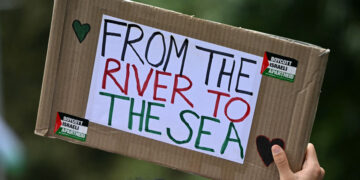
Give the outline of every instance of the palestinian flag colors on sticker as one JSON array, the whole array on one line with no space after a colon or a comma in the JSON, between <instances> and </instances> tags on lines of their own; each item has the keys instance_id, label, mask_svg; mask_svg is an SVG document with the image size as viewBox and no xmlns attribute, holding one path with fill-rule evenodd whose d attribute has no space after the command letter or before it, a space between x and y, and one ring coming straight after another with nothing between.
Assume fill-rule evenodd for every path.
<instances>
[{"instance_id":1,"label":"palestinian flag colors on sticker","mask_svg":"<svg viewBox=\"0 0 360 180\"><path fill-rule=\"evenodd\" d=\"M85 119L77 117L60 112L57 113L57 114L54 132L55 133L59 135L64 136L78 140L82 141L86 141L87 132L89 121Z\"/></svg>"},{"instance_id":2,"label":"palestinian flag colors on sticker","mask_svg":"<svg viewBox=\"0 0 360 180\"><path fill-rule=\"evenodd\" d=\"M271 77L291 82L294 82L297 67L298 63L295 59L287 57L282 56L268 52L265 52L264 54L262 67L261 70L261 74Z\"/></svg>"}]
</instances>

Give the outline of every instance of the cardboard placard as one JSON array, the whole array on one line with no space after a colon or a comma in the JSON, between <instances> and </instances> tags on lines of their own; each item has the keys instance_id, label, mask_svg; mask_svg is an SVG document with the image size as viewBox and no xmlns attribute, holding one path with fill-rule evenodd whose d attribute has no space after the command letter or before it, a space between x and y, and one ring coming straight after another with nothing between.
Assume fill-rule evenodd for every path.
<instances>
[{"instance_id":1,"label":"cardboard placard","mask_svg":"<svg viewBox=\"0 0 360 180\"><path fill-rule=\"evenodd\" d=\"M279 178L270 153L271 145L278 144L285 148L291 165L294 170L300 169L306 145L310 135L329 51L320 47L257 32L206 21L142 4L117 0L95 1L75 0L56 0L55 3L43 84L35 133L39 135L54 137L75 143L154 162L185 171L216 179L247 179L264 177L274 179Z\"/></svg>"}]
</instances>

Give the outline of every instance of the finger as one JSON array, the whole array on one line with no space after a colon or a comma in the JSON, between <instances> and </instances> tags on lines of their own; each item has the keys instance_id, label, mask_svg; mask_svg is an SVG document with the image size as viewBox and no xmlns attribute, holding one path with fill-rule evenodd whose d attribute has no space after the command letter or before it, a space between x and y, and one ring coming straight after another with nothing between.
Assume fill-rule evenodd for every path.
<instances>
[{"instance_id":1,"label":"finger","mask_svg":"<svg viewBox=\"0 0 360 180\"><path fill-rule=\"evenodd\" d=\"M305 167L309 165L319 165L316 153L316 151L313 144L312 143L308 143L306 155L305 160L303 167Z\"/></svg>"},{"instance_id":2,"label":"finger","mask_svg":"<svg viewBox=\"0 0 360 180\"><path fill-rule=\"evenodd\" d=\"M325 172L324 168L320 167L321 171L322 178L325 174Z\"/></svg>"},{"instance_id":3,"label":"finger","mask_svg":"<svg viewBox=\"0 0 360 180\"><path fill-rule=\"evenodd\" d=\"M275 163L277 167L281 178L284 179L288 179L286 178L292 176L293 173L290 168L289 165L287 158L285 153L280 146L276 145L273 145L272 148L272 152L274 160Z\"/></svg>"}]
</instances>

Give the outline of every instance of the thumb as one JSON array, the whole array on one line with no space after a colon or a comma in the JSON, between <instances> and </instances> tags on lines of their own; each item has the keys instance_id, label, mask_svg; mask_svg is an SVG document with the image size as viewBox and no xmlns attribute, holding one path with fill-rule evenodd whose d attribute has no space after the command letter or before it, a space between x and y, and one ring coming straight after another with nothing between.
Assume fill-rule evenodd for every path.
<instances>
[{"instance_id":1,"label":"thumb","mask_svg":"<svg viewBox=\"0 0 360 180\"><path fill-rule=\"evenodd\" d=\"M274 161L276 165L280 175L280 179L286 179L290 178L293 174L293 173L290 168L289 165L287 158L285 153L281 147L277 145L273 145L272 148L271 148L274 160Z\"/></svg>"}]
</instances>

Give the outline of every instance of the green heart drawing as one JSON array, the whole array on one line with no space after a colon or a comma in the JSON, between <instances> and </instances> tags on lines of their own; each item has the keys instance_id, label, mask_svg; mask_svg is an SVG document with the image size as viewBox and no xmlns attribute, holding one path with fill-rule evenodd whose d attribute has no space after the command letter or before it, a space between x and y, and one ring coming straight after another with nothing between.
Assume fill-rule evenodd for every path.
<instances>
[{"instance_id":1,"label":"green heart drawing","mask_svg":"<svg viewBox=\"0 0 360 180\"><path fill-rule=\"evenodd\" d=\"M78 20L74 20L72 24L73 29L80 43L82 43L82 42L86 37L86 36L90 30L90 25L88 24L80 24L82 23Z\"/></svg>"}]
</instances>

